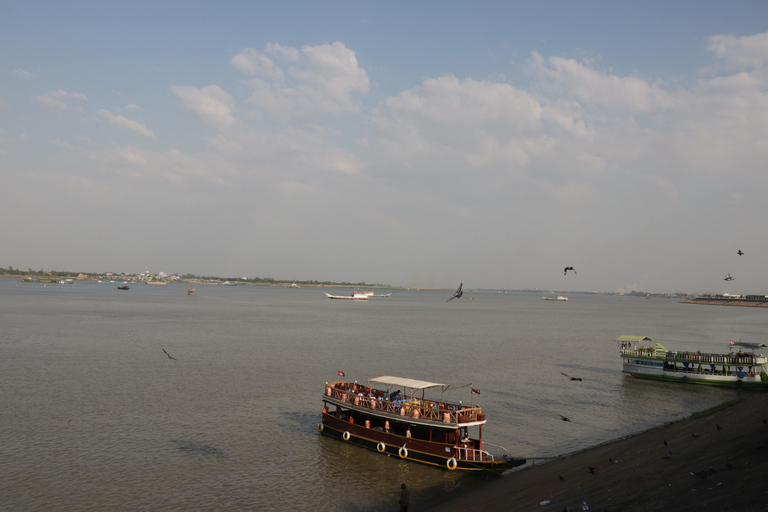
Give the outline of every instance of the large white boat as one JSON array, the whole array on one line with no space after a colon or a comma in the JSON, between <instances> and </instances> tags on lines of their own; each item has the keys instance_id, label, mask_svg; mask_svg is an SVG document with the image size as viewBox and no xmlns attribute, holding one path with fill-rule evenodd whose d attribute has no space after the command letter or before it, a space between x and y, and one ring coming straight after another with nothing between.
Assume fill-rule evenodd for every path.
<instances>
[{"instance_id":1,"label":"large white boat","mask_svg":"<svg viewBox=\"0 0 768 512\"><path fill-rule=\"evenodd\" d=\"M482 434L486 419L480 407L472 403L472 396L479 392L470 388L470 405L445 402L441 396L451 387L443 384L390 376L383 376L368 380L367 387L353 382L326 383L322 399L324 403L318 430L323 434L391 456L441 467L449 470L488 471L497 474L525 463L525 459L491 453L485 450ZM425 396L425 389L441 389L440 399L431 399Z\"/></svg>"},{"instance_id":2,"label":"large white boat","mask_svg":"<svg viewBox=\"0 0 768 512\"><path fill-rule=\"evenodd\" d=\"M753 389L768 388L768 357L763 355L762 350L767 345L760 343L751 343L739 341L729 341L729 353L678 352L670 351L660 343L654 343L652 339L646 336L631 336L623 335L616 339L618 343L623 363L623 372L635 377L640 378L728 387L748 388Z\"/></svg>"}]
</instances>

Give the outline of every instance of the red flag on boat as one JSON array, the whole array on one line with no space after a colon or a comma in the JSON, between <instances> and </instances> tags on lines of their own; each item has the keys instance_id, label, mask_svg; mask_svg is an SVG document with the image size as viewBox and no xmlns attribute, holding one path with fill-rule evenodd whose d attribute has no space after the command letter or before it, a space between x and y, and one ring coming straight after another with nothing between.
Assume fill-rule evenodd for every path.
<instances>
[{"instance_id":1,"label":"red flag on boat","mask_svg":"<svg viewBox=\"0 0 768 512\"><path fill-rule=\"evenodd\" d=\"M480 391L473 388L471 388L472 393L476 394L480 394Z\"/></svg>"},{"instance_id":2,"label":"red flag on boat","mask_svg":"<svg viewBox=\"0 0 768 512\"><path fill-rule=\"evenodd\" d=\"M345 375L345 373L341 371L338 371L338 375L344 377Z\"/></svg>"}]
</instances>

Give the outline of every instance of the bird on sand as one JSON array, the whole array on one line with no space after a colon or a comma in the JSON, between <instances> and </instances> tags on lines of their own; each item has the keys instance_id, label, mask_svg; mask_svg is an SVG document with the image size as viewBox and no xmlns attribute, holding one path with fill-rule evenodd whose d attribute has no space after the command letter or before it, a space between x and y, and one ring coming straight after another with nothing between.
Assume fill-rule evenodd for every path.
<instances>
[{"instance_id":1,"label":"bird on sand","mask_svg":"<svg viewBox=\"0 0 768 512\"><path fill-rule=\"evenodd\" d=\"M590 473L594 475L595 474L596 474L595 472L596 468L592 467L588 467Z\"/></svg>"},{"instance_id":2,"label":"bird on sand","mask_svg":"<svg viewBox=\"0 0 768 512\"><path fill-rule=\"evenodd\" d=\"M559 477L560 481L564 481L565 480L563 476L561 475L559 475Z\"/></svg>"},{"instance_id":3,"label":"bird on sand","mask_svg":"<svg viewBox=\"0 0 768 512\"><path fill-rule=\"evenodd\" d=\"M723 427L721 425L717 424L716 425L717 430L721 430Z\"/></svg>"},{"instance_id":4,"label":"bird on sand","mask_svg":"<svg viewBox=\"0 0 768 512\"><path fill-rule=\"evenodd\" d=\"M699 434L693 433L691 434L694 439L698 438L701 435Z\"/></svg>"},{"instance_id":5,"label":"bird on sand","mask_svg":"<svg viewBox=\"0 0 768 512\"><path fill-rule=\"evenodd\" d=\"M168 356L168 358L172 360L176 360L176 358L172 356L164 349L162 349L164 353Z\"/></svg>"},{"instance_id":6,"label":"bird on sand","mask_svg":"<svg viewBox=\"0 0 768 512\"><path fill-rule=\"evenodd\" d=\"M737 253L740 256L742 256L744 253L739 249Z\"/></svg>"},{"instance_id":7,"label":"bird on sand","mask_svg":"<svg viewBox=\"0 0 768 512\"><path fill-rule=\"evenodd\" d=\"M574 274L577 274L573 267L571 266L567 266L569 267L565 267L564 271L564 275L567 275L567 271L570 270L574 272Z\"/></svg>"},{"instance_id":8,"label":"bird on sand","mask_svg":"<svg viewBox=\"0 0 768 512\"><path fill-rule=\"evenodd\" d=\"M663 458L666 459L671 459L673 456L671 451L669 451L667 455Z\"/></svg>"},{"instance_id":9,"label":"bird on sand","mask_svg":"<svg viewBox=\"0 0 768 512\"><path fill-rule=\"evenodd\" d=\"M663 443L665 446L668 445L668 442L665 440L664 439Z\"/></svg>"},{"instance_id":10,"label":"bird on sand","mask_svg":"<svg viewBox=\"0 0 768 512\"><path fill-rule=\"evenodd\" d=\"M582 378L578 378L570 376L562 372L561 373L561 374L567 377L572 381L582 381Z\"/></svg>"},{"instance_id":11,"label":"bird on sand","mask_svg":"<svg viewBox=\"0 0 768 512\"><path fill-rule=\"evenodd\" d=\"M572 421L568 418L564 416L560 415L560 416L562 420L563 421L567 422L571 422Z\"/></svg>"},{"instance_id":12,"label":"bird on sand","mask_svg":"<svg viewBox=\"0 0 768 512\"><path fill-rule=\"evenodd\" d=\"M463 295L462 286L463 288L463 283L460 283L460 285L456 291L451 298L446 301L447 303L455 298L459 298Z\"/></svg>"}]
</instances>

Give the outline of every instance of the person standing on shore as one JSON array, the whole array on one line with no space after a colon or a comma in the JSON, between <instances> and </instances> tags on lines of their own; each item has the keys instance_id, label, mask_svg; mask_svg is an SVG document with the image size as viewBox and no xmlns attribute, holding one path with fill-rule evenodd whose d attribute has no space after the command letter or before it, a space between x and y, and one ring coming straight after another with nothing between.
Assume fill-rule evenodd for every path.
<instances>
[{"instance_id":1,"label":"person standing on shore","mask_svg":"<svg viewBox=\"0 0 768 512\"><path fill-rule=\"evenodd\" d=\"M400 512L407 512L409 505L410 493L406 486L405 482L401 486L401 494L399 502L400 506Z\"/></svg>"}]
</instances>

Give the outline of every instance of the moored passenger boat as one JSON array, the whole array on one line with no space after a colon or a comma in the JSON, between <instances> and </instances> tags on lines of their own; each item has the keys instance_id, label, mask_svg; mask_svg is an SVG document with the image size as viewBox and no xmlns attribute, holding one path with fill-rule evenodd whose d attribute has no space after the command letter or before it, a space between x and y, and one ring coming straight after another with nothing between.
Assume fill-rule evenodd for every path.
<instances>
[{"instance_id":1,"label":"moored passenger boat","mask_svg":"<svg viewBox=\"0 0 768 512\"><path fill-rule=\"evenodd\" d=\"M453 470L502 472L525 463L525 459L493 454L485 450L481 434L487 419L479 406L443 402L442 395L450 386L442 384L390 376L383 376L368 380L367 387L351 382L327 383L323 397L324 406L318 430L323 434L385 454ZM425 397L425 390L441 388L441 400L432 400ZM385 389L375 389L376 383Z\"/></svg>"},{"instance_id":2,"label":"moored passenger boat","mask_svg":"<svg viewBox=\"0 0 768 512\"><path fill-rule=\"evenodd\" d=\"M729 341L729 353L676 352L670 351L659 342L652 346L653 340L646 336L624 336L615 339L618 343L623 363L623 372L638 378L651 379L728 387L740 387L754 389L768 389L768 358L761 353L766 344Z\"/></svg>"}]
</instances>

